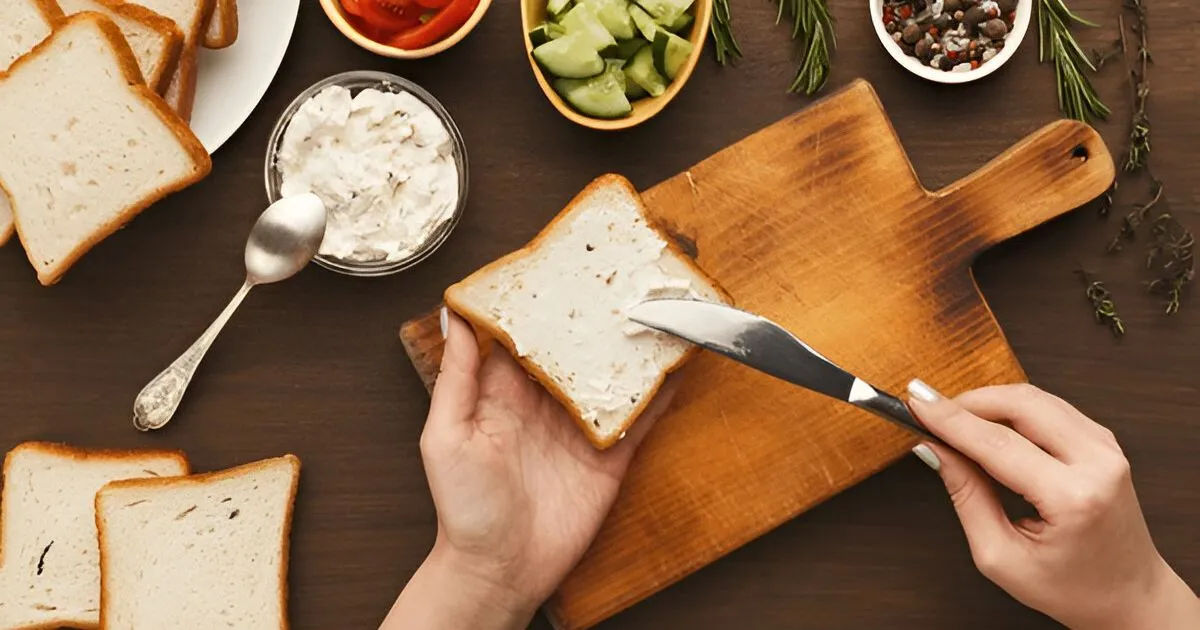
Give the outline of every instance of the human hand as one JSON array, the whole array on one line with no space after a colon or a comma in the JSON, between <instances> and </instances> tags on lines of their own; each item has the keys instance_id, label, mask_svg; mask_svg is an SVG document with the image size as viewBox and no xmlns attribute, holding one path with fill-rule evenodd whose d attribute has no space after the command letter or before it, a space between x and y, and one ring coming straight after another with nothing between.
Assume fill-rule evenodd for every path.
<instances>
[{"instance_id":1,"label":"human hand","mask_svg":"<svg viewBox=\"0 0 1200 630\"><path fill-rule=\"evenodd\" d=\"M974 390L949 401L919 380L909 384L910 406L925 426L949 445L923 444L913 451L942 476L963 526L974 561L982 573L1019 601L1076 630L1200 628L1200 602L1157 552L1135 494L1129 464L1111 431L1096 423L1064 401L1030 385L1008 385ZM1011 521L1002 508L989 476L1022 496L1038 511L1040 518Z\"/></svg>"},{"instance_id":2,"label":"human hand","mask_svg":"<svg viewBox=\"0 0 1200 630\"><path fill-rule=\"evenodd\" d=\"M671 398L674 389L667 386L619 444L603 452L595 449L563 408L499 346L484 360L469 325L454 315L442 315L447 338L444 358L420 448L438 516L438 534L432 553L400 597L383 629L522 628L587 550L615 500L621 482L637 448ZM465 593L445 602L447 588Z\"/></svg>"}]
</instances>

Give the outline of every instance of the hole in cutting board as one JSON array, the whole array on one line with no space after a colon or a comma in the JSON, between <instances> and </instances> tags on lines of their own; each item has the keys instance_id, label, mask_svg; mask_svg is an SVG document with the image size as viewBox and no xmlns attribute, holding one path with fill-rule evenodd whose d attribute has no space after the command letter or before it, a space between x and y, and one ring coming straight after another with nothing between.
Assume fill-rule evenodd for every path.
<instances>
[{"instance_id":1,"label":"hole in cutting board","mask_svg":"<svg viewBox=\"0 0 1200 630\"><path fill-rule=\"evenodd\" d=\"M1077 145L1071 150L1071 155L1073 158L1081 160L1082 162L1086 162L1090 156L1088 149L1082 145Z\"/></svg>"}]
</instances>

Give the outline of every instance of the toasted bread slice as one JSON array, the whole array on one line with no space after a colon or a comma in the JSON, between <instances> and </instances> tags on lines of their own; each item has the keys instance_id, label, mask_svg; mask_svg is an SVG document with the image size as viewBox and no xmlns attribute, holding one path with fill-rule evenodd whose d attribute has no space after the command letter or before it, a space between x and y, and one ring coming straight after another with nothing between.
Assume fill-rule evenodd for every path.
<instances>
[{"instance_id":1,"label":"toasted bread slice","mask_svg":"<svg viewBox=\"0 0 1200 630\"><path fill-rule=\"evenodd\" d=\"M235 43L238 36L239 28L238 9L237 0L217 0L208 24L203 43L206 48L215 49L225 48Z\"/></svg>"},{"instance_id":2,"label":"toasted bread slice","mask_svg":"<svg viewBox=\"0 0 1200 630\"><path fill-rule=\"evenodd\" d=\"M122 479L187 475L188 462L182 453L170 451L91 451L44 443L24 443L10 452L5 460L0 522L0 630L43 628L99 628L100 570L95 505L96 493L109 482Z\"/></svg>"},{"instance_id":3,"label":"toasted bread slice","mask_svg":"<svg viewBox=\"0 0 1200 630\"><path fill-rule=\"evenodd\" d=\"M301 462L290 455L216 473L169 480L136 480L109 484L97 494L96 504L102 574L101 621L104 630L192 630L197 629L258 630L287 628L287 581L291 521Z\"/></svg>"},{"instance_id":4,"label":"toasted bread slice","mask_svg":"<svg viewBox=\"0 0 1200 630\"><path fill-rule=\"evenodd\" d=\"M140 5L114 0L56 0L67 16L86 11L98 12L111 19L121 30L134 53L146 84L161 95L165 90L167 81L173 73L183 45L183 34L173 21Z\"/></svg>"},{"instance_id":5,"label":"toasted bread slice","mask_svg":"<svg viewBox=\"0 0 1200 630\"><path fill-rule=\"evenodd\" d=\"M211 158L189 129L141 79L133 54L117 26L101 15L89 12L70 17L44 42L14 64L8 73L0 77L0 187L7 195L24 248L43 285L54 284L85 253L154 202L203 178L211 169Z\"/></svg>"},{"instance_id":6,"label":"toasted bread slice","mask_svg":"<svg viewBox=\"0 0 1200 630\"><path fill-rule=\"evenodd\" d=\"M624 312L651 297L691 297L713 301L730 302L723 290L673 244L669 236L652 224L635 189L626 179L610 174L593 182L543 231L524 248L493 263L446 290L445 301L452 309L499 341L564 405L595 446L606 449L616 443L646 408L668 374L682 366L695 350L691 345L629 322Z\"/></svg>"}]
</instances>

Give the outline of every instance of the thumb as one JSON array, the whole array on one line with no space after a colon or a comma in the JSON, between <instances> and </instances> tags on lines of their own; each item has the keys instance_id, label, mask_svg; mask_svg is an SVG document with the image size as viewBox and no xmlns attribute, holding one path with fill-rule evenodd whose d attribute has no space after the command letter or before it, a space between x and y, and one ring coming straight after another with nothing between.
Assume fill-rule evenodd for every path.
<instances>
[{"instance_id":1,"label":"thumb","mask_svg":"<svg viewBox=\"0 0 1200 630\"><path fill-rule=\"evenodd\" d=\"M989 579L996 580L996 573L1001 567L1017 561L1013 556L1020 541L1014 526L1007 516L991 481L976 465L964 456L945 446L926 443L916 447L913 452L923 461L935 469L942 479L964 530L972 556L978 569Z\"/></svg>"},{"instance_id":2,"label":"thumb","mask_svg":"<svg viewBox=\"0 0 1200 630\"><path fill-rule=\"evenodd\" d=\"M442 329L446 340L440 373L434 388L426 429L438 433L443 432L469 431L470 421L479 398L478 375L481 363L479 348L471 328L467 323L444 307L441 314Z\"/></svg>"}]
</instances>

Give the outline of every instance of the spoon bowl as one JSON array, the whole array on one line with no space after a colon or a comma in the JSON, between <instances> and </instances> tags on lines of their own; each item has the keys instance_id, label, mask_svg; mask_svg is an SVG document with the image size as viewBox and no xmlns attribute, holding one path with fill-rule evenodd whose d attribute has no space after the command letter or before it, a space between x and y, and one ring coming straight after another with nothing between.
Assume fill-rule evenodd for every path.
<instances>
[{"instance_id":1,"label":"spoon bowl","mask_svg":"<svg viewBox=\"0 0 1200 630\"><path fill-rule=\"evenodd\" d=\"M324 237L327 219L325 207L321 199L311 192L281 199L270 206L257 220L252 230L245 249L245 261L248 281L256 285L273 283L288 279L305 267L317 254Z\"/></svg>"},{"instance_id":2,"label":"spoon bowl","mask_svg":"<svg viewBox=\"0 0 1200 630\"><path fill-rule=\"evenodd\" d=\"M554 90L547 76L532 55L533 47L529 32L547 19L547 0L521 0L521 11L524 41L528 59L535 78L546 97L560 114L575 123L592 129L608 131L632 128L656 116L678 95L690 78L701 56L708 37L712 15L713 0L695 0L693 6L694 20L687 38L693 46L691 54L663 95L656 97L645 97L633 102L632 112L623 118L611 119L594 118L579 113Z\"/></svg>"}]
</instances>

